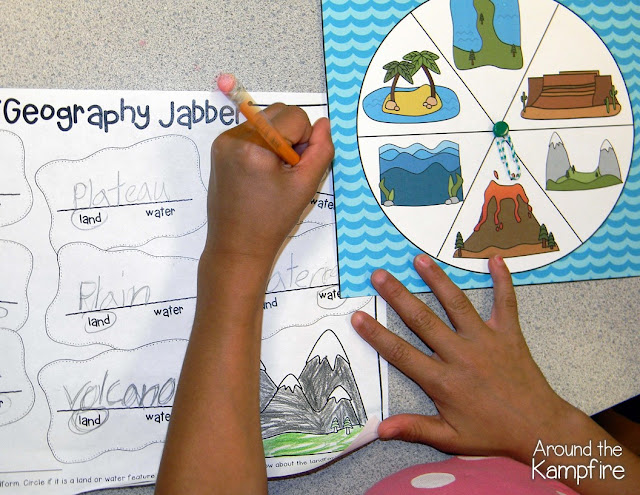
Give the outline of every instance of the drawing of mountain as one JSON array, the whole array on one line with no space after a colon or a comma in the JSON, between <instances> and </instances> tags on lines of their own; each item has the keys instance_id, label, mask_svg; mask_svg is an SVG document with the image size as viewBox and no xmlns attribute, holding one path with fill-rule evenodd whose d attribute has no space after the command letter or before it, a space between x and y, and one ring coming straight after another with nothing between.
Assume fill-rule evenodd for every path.
<instances>
[{"instance_id":1,"label":"drawing of mountain","mask_svg":"<svg viewBox=\"0 0 640 495\"><path fill-rule=\"evenodd\" d=\"M612 186L622 183L619 161L612 145L607 139L603 142L600 150L598 164L594 171L584 171L584 165L580 171L575 165L571 165L567 152L559 135L554 132L550 141L546 167L547 178L546 189L553 191L574 191L589 190Z\"/></svg>"},{"instance_id":2,"label":"drawing of mountain","mask_svg":"<svg viewBox=\"0 0 640 495\"><path fill-rule=\"evenodd\" d=\"M261 416L262 438L266 439L287 433L301 433L323 435L332 432L335 418L339 428L343 429L347 416L349 424L363 426L366 422L367 418L363 403L346 352L333 330L326 330L316 342L299 377L289 373L276 388L265 369L261 369ZM264 400L266 405L262 406Z\"/></svg>"},{"instance_id":3,"label":"drawing of mountain","mask_svg":"<svg viewBox=\"0 0 640 495\"><path fill-rule=\"evenodd\" d=\"M333 331L328 330L323 333L310 353L305 366L300 376L300 382L303 386L310 403L315 410L320 410L326 404L334 390L340 385L348 394L352 398L357 415L357 423L363 425L366 421L366 414L351 367L343 347Z\"/></svg>"},{"instance_id":4,"label":"drawing of mountain","mask_svg":"<svg viewBox=\"0 0 640 495\"><path fill-rule=\"evenodd\" d=\"M561 177L565 175L567 171L571 166L568 154L565 148L562 140L558 134L554 132L550 140L546 166L546 170L547 180L557 181Z\"/></svg>"},{"instance_id":5,"label":"drawing of mountain","mask_svg":"<svg viewBox=\"0 0 640 495\"><path fill-rule=\"evenodd\" d=\"M279 386L275 394L261 414L262 436L266 438L284 433L294 432L303 433L317 433L320 429L319 419L313 410L307 399L297 378L290 373L284 379Z\"/></svg>"},{"instance_id":6,"label":"drawing of mountain","mask_svg":"<svg viewBox=\"0 0 640 495\"><path fill-rule=\"evenodd\" d=\"M353 406L353 402L350 396L342 386L338 386L332 393L320 413L325 430L330 429L334 419L336 417L338 425L344 425L346 417L351 421L358 417Z\"/></svg>"},{"instance_id":7,"label":"drawing of mountain","mask_svg":"<svg viewBox=\"0 0 640 495\"><path fill-rule=\"evenodd\" d=\"M265 366L261 360L260 365L260 389L259 393L260 397L260 411L263 411L264 409L275 394L278 388L273 381L266 372Z\"/></svg>"},{"instance_id":8,"label":"drawing of mountain","mask_svg":"<svg viewBox=\"0 0 640 495\"><path fill-rule=\"evenodd\" d=\"M609 175L614 176L621 180L621 175L619 162L616 153L611 144L608 140L605 140L601 147L598 165L598 169L601 175Z\"/></svg>"},{"instance_id":9,"label":"drawing of mountain","mask_svg":"<svg viewBox=\"0 0 640 495\"><path fill-rule=\"evenodd\" d=\"M455 198L454 203L460 202L463 198L461 186L462 182L459 151L459 145L450 141L443 141L434 149L430 149L418 143L414 144L407 148L403 148L390 144L382 146L379 150L381 203L387 206L423 206L445 204L447 200Z\"/></svg>"}]
</instances>

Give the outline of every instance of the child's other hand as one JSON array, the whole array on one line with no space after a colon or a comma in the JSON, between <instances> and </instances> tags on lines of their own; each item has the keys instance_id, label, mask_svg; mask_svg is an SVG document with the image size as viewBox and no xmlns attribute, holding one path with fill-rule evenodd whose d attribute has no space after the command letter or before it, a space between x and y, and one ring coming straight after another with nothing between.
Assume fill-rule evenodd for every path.
<instances>
[{"instance_id":1,"label":"child's other hand","mask_svg":"<svg viewBox=\"0 0 640 495\"><path fill-rule=\"evenodd\" d=\"M325 118L318 120L312 127L305 112L299 108L278 103L263 111L274 127L294 146L306 144L299 163L292 167L284 163L269 147L251 124L245 123L227 131L218 137L213 144L211 154L212 165L208 207L209 227L206 252L245 257L252 261L263 261L270 266L283 241L292 229L317 190L318 185L333 157L334 149L331 139L329 121Z\"/></svg>"},{"instance_id":2,"label":"child's other hand","mask_svg":"<svg viewBox=\"0 0 640 495\"><path fill-rule=\"evenodd\" d=\"M386 359L423 388L433 400L439 412L436 416L412 415L397 415L382 421L378 430L380 437L427 443L443 451L461 454L509 456L526 463L530 462L537 439L556 436L553 425L562 423L574 409L554 393L531 357L519 325L515 293L509 272L503 260L495 257L488 262L494 285L494 303L491 318L485 323L464 294L427 255L419 255L413 265L437 297L457 331L453 331L424 304L408 292L402 284L387 272L378 269L372 276L372 283L381 296L392 306L403 320L435 353L428 356L387 330L367 314L360 312L353 315L352 322L358 333Z\"/></svg>"}]
</instances>

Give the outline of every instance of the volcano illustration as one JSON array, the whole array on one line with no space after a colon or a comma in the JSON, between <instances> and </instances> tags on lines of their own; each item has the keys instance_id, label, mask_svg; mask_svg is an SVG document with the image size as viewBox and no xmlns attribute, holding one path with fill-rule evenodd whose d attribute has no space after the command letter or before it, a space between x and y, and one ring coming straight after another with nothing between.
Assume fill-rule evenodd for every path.
<instances>
[{"instance_id":1,"label":"volcano illustration","mask_svg":"<svg viewBox=\"0 0 640 495\"><path fill-rule=\"evenodd\" d=\"M527 195L521 184L501 185L492 180L484 193L484 202L480 219L473 232L468 239L464 240L461 233L457 233L454 258L489 258L495 255L499 255L503 257L513 257L544 253L560 250L551 231L550 233L545 224L541 225L535 217Z\"/></svg>"}]
</instances>

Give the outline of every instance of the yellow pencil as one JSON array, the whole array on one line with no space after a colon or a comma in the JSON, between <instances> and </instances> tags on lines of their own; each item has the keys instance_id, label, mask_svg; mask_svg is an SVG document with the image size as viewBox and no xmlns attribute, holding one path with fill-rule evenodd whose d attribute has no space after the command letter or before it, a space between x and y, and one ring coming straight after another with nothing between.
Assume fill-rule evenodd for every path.
<instances>
[{"instance_id":1,"label":"yellow pencil","mask_svg":"<svg viewBox=\"0 0 640 495\"><path fill-rule=\"evenodd\" d=\"M240 111L255 128L268 144L284 161L290 165L295 165L300 161L300 157L287 141L283 137L271 124L260 110L253 99L235 77L233 74L221 74L217 79L218 88L237 105Z\"/></svg>"}]
</instances>

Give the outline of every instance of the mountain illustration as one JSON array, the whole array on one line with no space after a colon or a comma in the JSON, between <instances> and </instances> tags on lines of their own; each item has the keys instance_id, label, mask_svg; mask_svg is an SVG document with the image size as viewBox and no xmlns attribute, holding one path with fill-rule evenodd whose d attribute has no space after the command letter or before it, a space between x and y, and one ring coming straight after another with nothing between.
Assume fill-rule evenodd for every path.
<instances>
[{"instance_id":1,"label":"mountain illustration","mask_svg":"<svg viewBox=\"0 0 640 495\"><path fill-rule=\"evenodd\" d=\"M339 386L331 394L320 414L321 415L323 424L332 424L334 418L336 418L339 425L345 425L345 419L349 418L349 422L353 422L353 418L357 418L358 416L353 406L353 402L350 396L343 387Z\"/></svg>"},{"instance_id":2,"label":"mountain illustration","mask_svg":"<svg viewBox=\"0 0 640 495\"><path fill-rule=\"evenodd\" d=\"M583 171L577 170L576 166L571 164L569 157L562 140L558 134L554 132L550 141L546 167L547 180L545 189L555 191L571 191L597 189L622 183L619 161L611 143L606 139L602 144L599 155L598 164L595 171Z\"/></svg>"},{"instance_id":3,"label":"mountain illustration","mask_svg":"<svg viewBox=\"0 0 640 495\"><path fill-rule=\"evenodd\" d=\"M262 370L260 386L261 394L261 415L262 435L264 439L287 433L306 433L319 435L330 433L335 419L341 429L348 416L350 425L365 425L367 418L361 396L345 351L338 338L332 330L326 330L319 338L309 354L303 370L298 377L292 374L287 375L274 392L263 408L262 403L263 394L267 397L273 383L266 370Z\"/></svg>"},{"instance_id":4,"label":"mountain illustration","mask_svg":"<svg viewBox=\"0 0 640 495\"><path fill-rule=\"evenodd\" d=\"M319 419L312 409L297 378L293 374L288 374L279 386L275 394L271 399L261 414L262 433L264 438L287 432L315 433L320 429Z\"/></svg>"},{"instance_id":5,"label":"mountain illustration","mask_svg":"<svg viewBox=\"0 0 640 495\"><path fill-rule=\"evenodd\" d=\"M567 171L571 166L568 154L562 140L558 134L554 132L550 140L546 166L547 176L547 180L557 181L561 177L565 175Z\"/></svg>"},{"instance_id":6,"label":"mountain illustration","mask_svg":"<svg viewBox=\"0 0 640 495\"><path fill-rule=\"evenodd\" d=\"M260 399L260 408L261 412L264 409L275 394L278 388L266 372L265 366L261 360L260 365L260 389L259 393Z\"/></svg>"},{"instance_id":7,"label":"mountain illustration","mask_svg":"<svg viewBox=\"0 0 640 495\"><path fill-rule=\"evenodd\" d=\"M403 148L390 144L382 146L379 150L381 203L387 206L424 206L462 202L463 196L461 187L462 183L459 149L458 144L450 141L443 141L434 149L430 149L418 143L414 144L407 148Z\"/></svg>"},{"instance_id":8,"label":"mountain illustration","mask_svg":"<svg viewBox=\"0 0 640 495\"><path fill-rule=\"evenodd\" d=\"M501 185L492 180L485 191L483 207L480 220L467 240L463 240L462 235L458 233L454 257L461 258L489 258L494 255L500 255L504 257L512 257L529 255L560 250L552 233L548 231L546 225L540 224L533 214L533 209L530 204L526 192L521 184Z\"/></svg>"},{"instance_id":9,"label":"mountain illustration","mask_svg":"<svg viewBox=\"0 0 640 495\"><path fill-rule=\"evenodd\" d=\"M352 398L358 418L363 420L362 425L366 420L366 414L350 364L346 357L346 353L339 340L333 331L327 330L322 335L310 353L305 366L300 376L300 380L314 409L318 410L324 406L336 388L341 386Z\"/></svg>"},{"instance_id":10,"label":"mountain illustration","mask_svg":"<svg viewBox=\"0 0 640 495\"><path fill-rule=\"evenodd\" d=\"M616 153L611 144L607 139L602 144L599 157L598 168L602 176L609 175L616 177L621 181L621 175L619 162Z\"/></svg>"}]
</instances>

